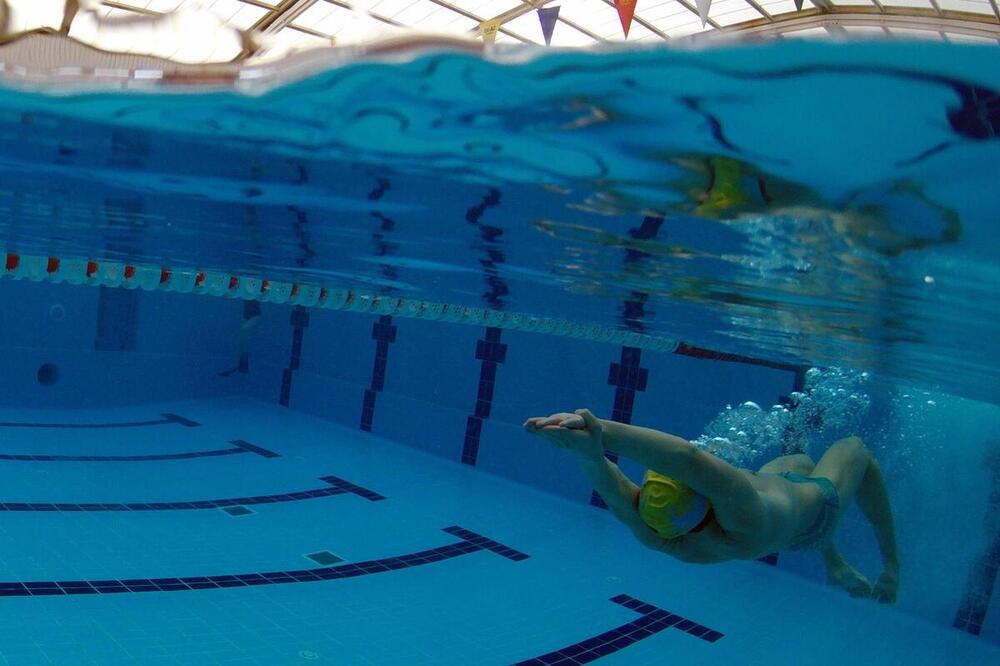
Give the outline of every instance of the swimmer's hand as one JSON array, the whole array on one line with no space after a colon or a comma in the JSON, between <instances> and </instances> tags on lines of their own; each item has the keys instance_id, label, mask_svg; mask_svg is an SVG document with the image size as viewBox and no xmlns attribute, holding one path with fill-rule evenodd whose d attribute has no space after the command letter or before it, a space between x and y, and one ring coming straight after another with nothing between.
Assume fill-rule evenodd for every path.
<instances>
[{"instance_id":1,"label":"swimmer's hand","mask_svg":"<svg viewBox=\"0 0 1000 666\"><path fill-rule=\"evenodd\" d=\"M546 417L533 417L528 419L523 426L527 432L540 435L558 447L567 449L582 457L597 458L603 454L603 424L587 409L579 409L572 413L559 413Z\"/></svg>"},{"instance_id":2,"label":"swimmer's hand","mask_svg":"<svg viewBox=\"0 0 1000 666\"><path fill-rule=\"evenodd\" d=\"M899 579L898 570L892 567L887 567L881 574L873 586L870 596L882 603L895 603L898 591L899 583Z\"/></svg>"}]
</instances>

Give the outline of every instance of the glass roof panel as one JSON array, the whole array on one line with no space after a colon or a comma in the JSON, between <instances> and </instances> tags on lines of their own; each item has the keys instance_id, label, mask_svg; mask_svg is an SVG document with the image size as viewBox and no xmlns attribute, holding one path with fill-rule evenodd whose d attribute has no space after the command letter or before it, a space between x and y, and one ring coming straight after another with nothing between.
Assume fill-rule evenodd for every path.
<instances>
[{"instance_id":1,"label":"glass roof panel","mask_svg":"<svg viewBox=\"0 0 1000 666\"><path fill-rule=\"evenodd\" d=\"M245 29L249 28L265 15L269 10L236 0L214 0L205 3L205 7L227 23L239 29Z\"/></svg>"},{"instance_id":2,"label":"glass roof panel","mask_svg":"<svg viewBox=\"0 0 1000 666\"><path fill-rule=\"evenodd\" d=\"M606 39L624 39L621 23L616 9L601 0L575 0L571 3L562 3L560 10L560 19L568 19L586 29ZM639 26L634 20L630 28L630 34ZM641 11L637 10L638 15L642 15Z\"/></svg>"},{"instance_id":3,"label":"glass roof panel","mask_svg":"<svg viewBox=\"0 0 1000 666\"><path fill-rule=\"evenodd\" d=\"M382 11L373 8L372 10L381 13L406 25L417 26L427 30L440 30L460 24L462 29L469 29L477 24L456 12L447 9L432 2L423 0L406 3L400 3L403 9L396 11Z\"/></svg>"},{"instance_id":4,"label":"glass roof panel","mask_svg":"<svg viewBox=\"0 0 1000 666\"><path fill-rule=\"evenodd\" d=\"M901 7L915 7L925 9L933 9L930 0L879 0L884 6Z\"/></svg>"},{"instance_id":5,"label":"glass roof panel","mask_svg":"<svg viewBox=\"0 0 1000 666\"><path fill-rule=\"evenodd\" d=\"M679 23L674 26L669 33L673 37L681 37L713 30L712 26L703 26L699 17L695 13L688 12L690 18L683 23Z\"/></svg>"},{"instance_id":6,"label":"glass roof panel","mask_svg":"<svg viewBox=\"0 0 1000 666\"><path fill-rule=\"evenodd\" d=\"M878 26L851 25L843 27L850 37L865 38L883 38L887 36L883 29Z\"/></svg>"},{"instance_id":7,"label":"glass roof panel","mask_svg":"<svg viewBox=\"0 0 1000 666\"><path fill-rule=\"evenodd\" d=\"M62 21L63 0L22 0L8 3L10 11L8 30L13 33L48 26L58 26Z\"/></svg>"},{"instance_id":8,"label":"glass roof panel","mask_svg":"<svg viewBox=\"0 0 1000 666\"><path fill-rule=\"evenodd\" d=\"M992 7L987 0L938 0L939 7L944 10L959 11L991 15L995 17Z\"/></svg>"},{"instance_id":9,"label":"glass roof panel","mask_svg":"<svg viewBox=\"0 0 1000 666\"><path fill-rule=\"evenodd\" d=\"M773 16L797 11L793 0L771 0L759 1L757 2ZM804 10L817 8L810 0L804 0L802 6L803 11ZM871 4L870 0L846 0L851 4L867 5Z\"/></svg>"},{"instance_id":10,"label":"glass roof panel","mask_svg":"<svg viewBox=\"0 0 1000 666\"><path fill-rule=\"evenodd\" d=\"M237 56L242 48L236 28L228 29L223 19L203 8L197 12L198 3L193 4L167 22L157 17L146 17L129 10L101 7L95 12L79 12L71 27L70 36L108 51L141 53L191 63L228 61ZM116 23L117 19L132 19L126 24ZM56 25L61 21L61 13ZM111 19L109 23L100 22Z\"/></svg>"},{"instance_id":11,"label":"glass roof panel","mask_svg":"<svg viewBox=\"0 0 1000 666\"><path fill-rule=\"evenodd\" d=\"M814 27L783 33L783 36L787 38L810 39L830 39L830 34L824 27Z\"/></svg>"},{"instance_id":12,"label":"glass roof panel","mask_svg":"<svg viewBox=\"0 0 1000 666\"><path fill-rule=\"evenodd\" d=\"M121 4L136 6L161 13L167 13L180 8L186 5L192 7L201 3L196 0L127 0Z\"/></svg>"},{"instance_id":13,"label":"glass roof panel","mask_svg":"<svg viewBox=\"0 0 1000 666\"><path fill-rule=\"evenodd\" d=\"M930 40L935 41L942 41L943 38L939 32L931 30L917 30L902 28L889 28L890 34L894 37L901 39L926 41Z\"/></svg>"},{"instance_id":14,"label":"glass roof panel","mask_svg":"<svg viewBox=\"0 0 1000 666\"><path fill-rule=\"evenodd\" d=\"M354 4L366 10L387 17L393 17L413 5L418 4L426 4L420 0L362 0Z\"/></svg>"},{"instance_id":15,"label":"glass roof panel","mask_svg":"<svg viewBox=\"0 0 1000 666\"><path fill-rule=\"evenodd\" d=\"M712 20L721 25L725 26L747 21L758 19L764 16L751 6L744 0L714 0L711 6L709 15Z\"/></svg>"},{"instance_id":16,"label":"glass roof panel","mask_svg":"<svg viewBox=\"0 0 1000 666\"><path fill-rule=\"evenodd\" d=\"M517 0L449 0L451 4L484 19L490 19L519 6L521 3ZM549 6L556 6L560 2L551 2Z\"/></svg>"},{"instance_id":17,"label":"glass roof panel","mask_svg":"<svg viewBox=\"0 0 1000 666\"><path fill-rule=\"evenodd\" d=\"M354 17L354 12L330 3L318 2L301 13L292 23L328 34L334 34L336 27L348 19Z\"/></svg>"},{"instance_id":18,"label":"glass roof panel","mask_svg":"<svg viewBox=\"0 0 1000 666\"><path fill-rule=\"evenodd\" d=\"M948 36L949 40L956 42L973 43L979 45L988 44L997 45L997 40L979 36L954 33L949 33Z\"/></svg>"},{"instance_id":19,"label":"glass roof panel","mask_svg":"<svg viewBox=\"0 0 1000 666\"><path fill-rule=\"evenodd\" d=\"M724 27L740 23L762 19L764 18L762 14L751 7L747 7L743 9L739 9L726 13L718 15L712 14L711 17L715 22Z\"/></svg>"},{"instance_id":20,"label":"glass roof panel","mask_svg":"<svg viewBox=\"0 0 1000 666\"><path fill-rule=\"evenodd\" d=\"M698 16L682 5L675 2L667 2L647 11L645 9L640 16L645 19L669 35L672 35L672 31L675 26L688 23L694 17Z\"/></svg>"},{"instance_id":21,"label":"glass roof panel","mask_svg":"<svg viewBox=\"0 0 1000 666\"><path fill-rule=\"evenodd\" d=\"M260 60L275 60L296 51L325 46L330 46L330 42L301 32L292 28L286 27L273 34L268 35L266 43L267 49Z\"/></svg>"}]
</instances>

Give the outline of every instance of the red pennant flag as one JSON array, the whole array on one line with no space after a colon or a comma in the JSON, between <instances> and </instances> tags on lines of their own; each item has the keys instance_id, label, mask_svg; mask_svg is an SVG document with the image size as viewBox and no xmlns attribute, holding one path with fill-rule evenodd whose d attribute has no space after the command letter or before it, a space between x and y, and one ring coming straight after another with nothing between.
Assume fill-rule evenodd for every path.
<instances>
[{"instance_id":1,"label":"red pennant flag","mask_svg":"<svg viewBox=\"0 0 1000 666\"><path fill-rule=\"evenodd\" d=\"M627 38L629 30L633 17L637 0L614 0L615 6L618 12L625 36Z\"/></svg>"}]
</instances>

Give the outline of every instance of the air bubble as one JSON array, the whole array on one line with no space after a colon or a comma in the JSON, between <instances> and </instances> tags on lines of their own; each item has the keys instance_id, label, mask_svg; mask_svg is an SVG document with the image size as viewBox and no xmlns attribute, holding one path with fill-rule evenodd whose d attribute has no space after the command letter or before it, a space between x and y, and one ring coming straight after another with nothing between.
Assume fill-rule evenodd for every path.
<instances>
[{"instance_id":1,"label":"air bubble","mask_svg":"<svg viewBox=\"0 0 1000 666\"><path fill-rule=\"evenodd\" d=\"M826 441L855 432L870 405L870 397L861 389L869 374L831 368L825 370L811 369L806 374L808 380L804 391L791 393L792 409L778 403L766 411L753 401L742 402L736 410L730 404L713 420L693 443L738 466L749 466L755 457L771 452L775 455L790 441L805 447L812 437Z\"/></svg>"}]
</instances>

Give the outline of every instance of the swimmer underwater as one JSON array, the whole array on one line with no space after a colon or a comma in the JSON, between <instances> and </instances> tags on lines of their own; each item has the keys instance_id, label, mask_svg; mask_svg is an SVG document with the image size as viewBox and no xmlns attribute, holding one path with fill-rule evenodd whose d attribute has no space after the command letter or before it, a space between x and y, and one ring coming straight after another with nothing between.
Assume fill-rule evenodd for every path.
<instances>
[{"instance_id":1,"label":"swimmer underwater","mask_svg":"<svg viewBox=\"0 0 1000 666\"><path fill-rule=\"evenodd\" d=\"M833 444L816 464L805 454L784 455L764 465L758 472L736 468L682 438L655 430L599 419L585 408L572 413L559 413L546 417L530 417L524 424L525 430L575 454L585 475L616 517L627 526L642 544L688 563L713 563L736 559L754 559L783 549L815 549L824 561L829 583L844 588L852 597L870 597L884 603L895 603L899 584L899 564L892 513L882 473L876 461L858 437L848 437ZM841 516L853 499L873 527L882 556L883 570L873 585L843 558L831 541ZM631 481L604 454L607 448L648 468L641 488Z\"/></svg>"}]
</instances>

